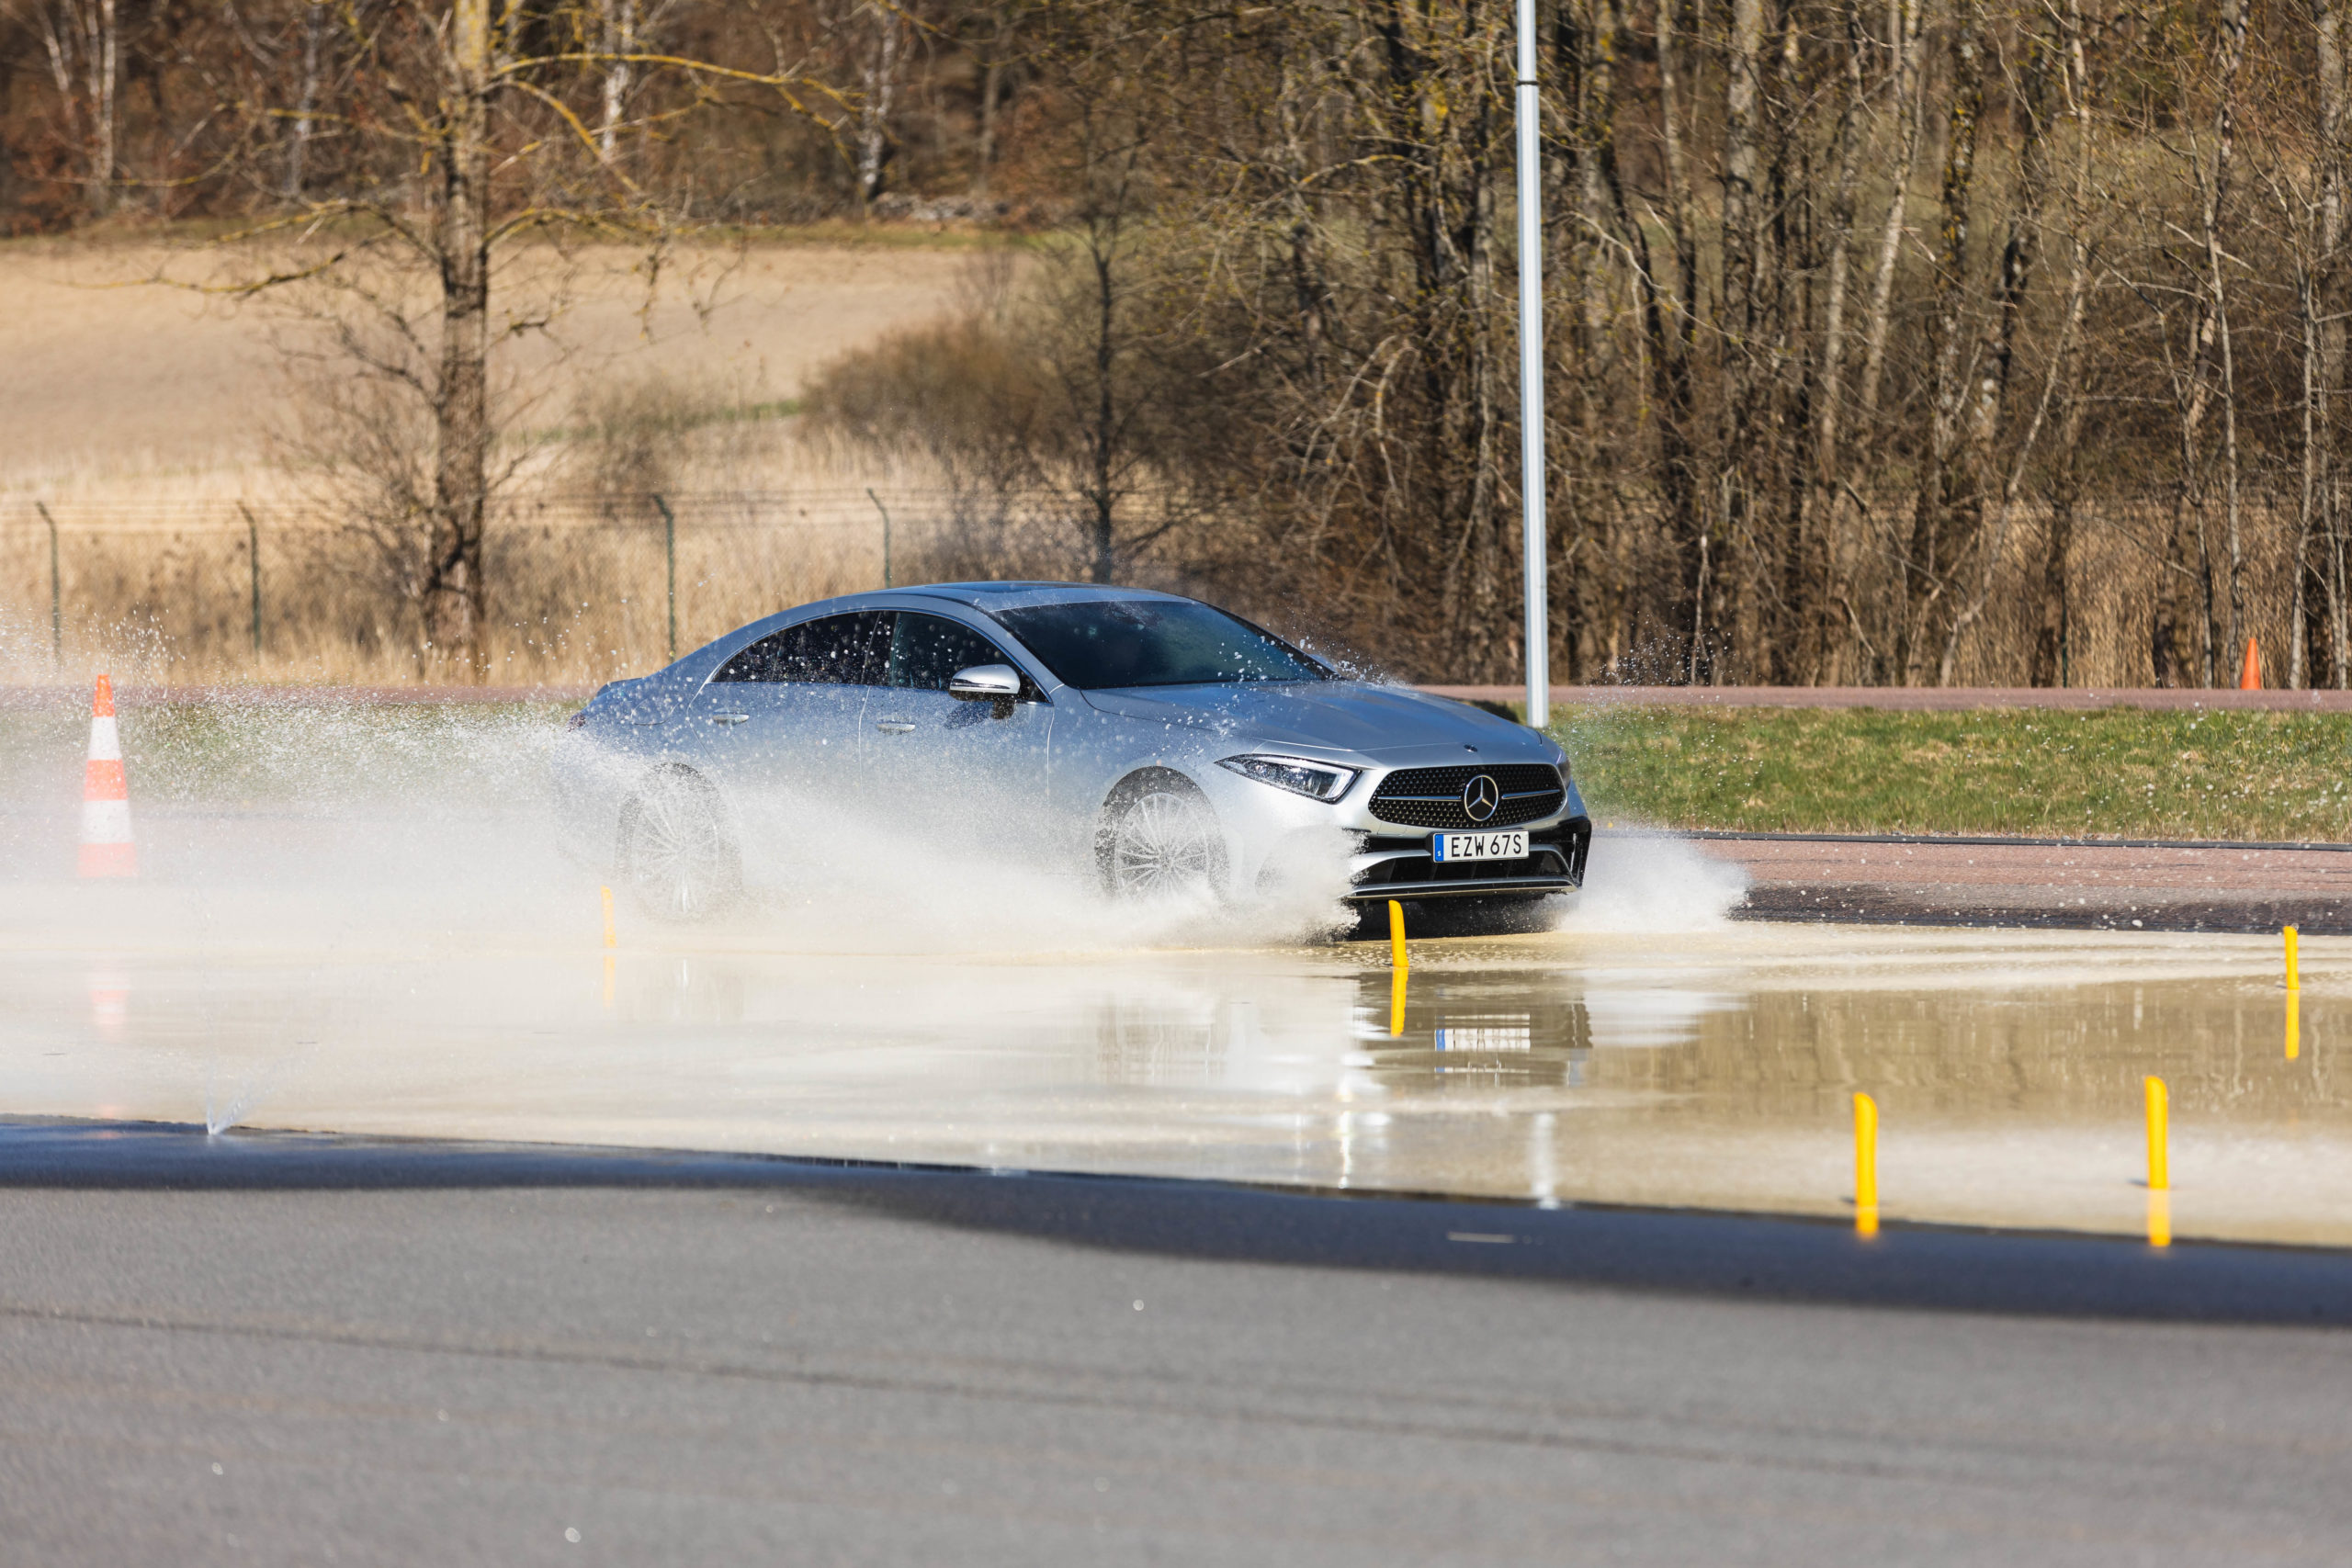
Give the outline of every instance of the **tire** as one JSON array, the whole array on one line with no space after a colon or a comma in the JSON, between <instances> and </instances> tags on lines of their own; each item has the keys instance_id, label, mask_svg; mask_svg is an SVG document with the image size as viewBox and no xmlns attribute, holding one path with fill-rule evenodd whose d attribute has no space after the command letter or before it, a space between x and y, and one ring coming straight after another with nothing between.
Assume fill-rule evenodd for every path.
<instances>
[{"instance_id":1,"label":"tire","mask_svg":"<svg viewBox=\"0 0 2352 1568\"><path fill-rule=\"evenodd\" d=\"M1213 811L1196 787L1178 774L1157 771L1124 781L1106 807L1097 838L1097 855L1106 894L1119 903L1216 902L1224 888L1226 863L1224 842Z\"/></svg>"},{"instance_id":2,"label":"tire","mask_svg":"<svg viewBox=\"0 0 2352 1568\"><path fill-rule=\"evenodd\" d=\"M669 768L650 775L623 811L618 858L621 879L637 906L658 919L681 923L714 918L733 903L741 892L740 857L729 835L721 804L711 785L687 769Z\"/></svg>"}]
</instances>

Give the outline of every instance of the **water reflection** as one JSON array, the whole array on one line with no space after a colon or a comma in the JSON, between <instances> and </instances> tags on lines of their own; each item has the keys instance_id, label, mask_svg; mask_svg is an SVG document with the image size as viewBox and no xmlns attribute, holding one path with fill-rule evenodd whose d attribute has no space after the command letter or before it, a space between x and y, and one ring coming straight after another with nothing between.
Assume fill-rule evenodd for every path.
<instances>
[{"instance_id":1,"label":"water reflection","mask_svg":"<svg viewBox=\"0 0 2352 1568\"><path fill-rule=\"evenodd\" d=\"M1886 1216L2143 1230L2137 1109L2145 1075L2173 1088L2177 1233L2352 1240L2352 1110L2341 1082L2352 942L2307 942L2304 991L2284 993L2267 941L1749 928L1680 941L1565 936L1421 946L1401 997L1383 948L937 955L829 954L728 948L688 936L604 953L599 945L360 952L0 949L0 1111L393 1133L548 1139L1166 1174L1533 1199L1767 1208L1840 1215L1850 1194L1849 1095L1863 1089L1882 1106L1881 1202Z\"/></svg>"},{"instance_id":2,"label":"water reflection","mask_svg":"<svg viewBox=\"0 0 2352 1568\"><path fill-rule=\"evenodd\" d=\"M1408 977L1400 1021L1392 1005L1391 981L1385 973L1369 973L1357 978L1351 1032L1367 1062L1367 1079L1388 1092L1403 1094L1524 1087L1575 1087L1582 1083L1592 1048L1591 1023L1581 985L1572 974L1532 975L1517 969L1427 968Z\"/></svg>"}]
</instances>

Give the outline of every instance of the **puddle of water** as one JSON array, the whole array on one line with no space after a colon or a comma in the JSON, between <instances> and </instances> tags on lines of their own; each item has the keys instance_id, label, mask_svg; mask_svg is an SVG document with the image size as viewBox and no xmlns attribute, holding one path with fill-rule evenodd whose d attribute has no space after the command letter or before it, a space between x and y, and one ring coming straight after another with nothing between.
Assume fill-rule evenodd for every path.
<instances>
[{"instance_id":1,"label":"puddle of water","mask_svg":"<svg viewBox=\"0 0 2352 1568\"><path fill-rule=\"evenodd\" d=\"M1591 1201L1846 1213L1853 1180L1849 1096L1867 1089L1883 1110L1879 1175L1883 1216L2135 1232L2145 1224L2141 1078L2158 1073L2172 1085L2174 1233L2352 1244L2352 1114L2335 1077L2352 1003L2352 941L2307 942L2298 1055L2288 1060L2275 944L2248 938L1747 925L1726 921L1741 874L1667 839L1602 839L1589 891L1554 934L1421 944L1400 1000L1381 944L1281 946L1332 912L1297 911L1284 932L1110 910L1073 879L850 839L843 883L695 933L648 932L624 916L621 950L605 953L594 876L560 858L542 761L561 733L552 714L247 705L123 714L142 877L127 886L71 883L86 709L63 698L0 726L0 1112L835 1156Z\"/></svg>"},{"instance_id":2,"label":"puddle of water","mask_svg":"<svg viewBox=\"0 0 2352 1568\"><path fill-rule=\"evenodd\" d=\"M0 1111L377 1133L691 1147L1556 1200L1850 1213L1849 1094L1867 1089L1883 1111L1879 1169L1883 1217L2136 1233L2146 1224L2141 1080L2154 1073L2171 1086L2172 1233L2352 1246L2352 1102L2335 1067L2352 1039L2352 942L2308 941L2292 1059L2274 942L2253 938L1737 925L1672 933L1586 932L1420 944L1400 1006L1383 945L1072 953L785 952L759 929L653 940L605 955L589 924L537 938L424 930L208 941L203 921L153 919L153 892L133 938L107 943L83 918L0 920Z\"/></svg>"}]
</instances>

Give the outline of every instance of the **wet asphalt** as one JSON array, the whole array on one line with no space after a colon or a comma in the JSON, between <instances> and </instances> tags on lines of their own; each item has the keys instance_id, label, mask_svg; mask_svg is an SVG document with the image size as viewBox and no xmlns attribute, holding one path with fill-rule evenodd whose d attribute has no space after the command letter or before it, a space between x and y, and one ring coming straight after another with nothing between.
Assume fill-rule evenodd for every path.
<instances>
[{"instance_id":1,"label":"wet asphalt","mask_svg":"<svg viewBox=\"0 0 2352 1568\"><path fill-rule=\"evenodd\" d=\"M762 1173L543 1153L286 1142L244 1163L155 1132L33 1129L0 1168L0 1552L6 1562L567 1563L2340 1562L2352 1546L2352 1337L2340 1328L2118 1320L2049 1279L2146 1266L2147 1248L2052 1240L2042 1253L1914 1250L1912 1275L2034 1312L1871 1306L1724 1269L1757 1232L1671 1227L1704 1216L1645 1216L1277 1195L1191 1185L775 1166ZM2340 1278L2259 1273L2285 1254L2245 1251L2265 1292L2352 1300ZM1834 1262L1833 1227L1813 1226L1793 1250ZM2189 1274L2229 1249L2173 1249Z\"/></svg>"}]
</instances>

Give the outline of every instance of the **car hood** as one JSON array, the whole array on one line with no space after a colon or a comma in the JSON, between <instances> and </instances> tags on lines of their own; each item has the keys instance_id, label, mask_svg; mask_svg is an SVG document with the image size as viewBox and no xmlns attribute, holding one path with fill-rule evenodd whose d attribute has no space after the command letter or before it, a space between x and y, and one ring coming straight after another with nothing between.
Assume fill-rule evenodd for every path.
<instances>
[{"instance_id":1,"label":"car hood","mask_svg":"<svg viewBox=\"0 0 2352 1568\"><path fill-rule=\"evenodd\" d=\"M1345 750L1369 754L1434 746L1495 746L1522 739L1533 750L1545 750L1542 741L1525 727L1459 703L1404 688L1350 682L1241 683L1088 691L1081 694L1091 705L1103 712L1143 721L1203 727L1256 743Z\"/></svg>"}]
</instances>

